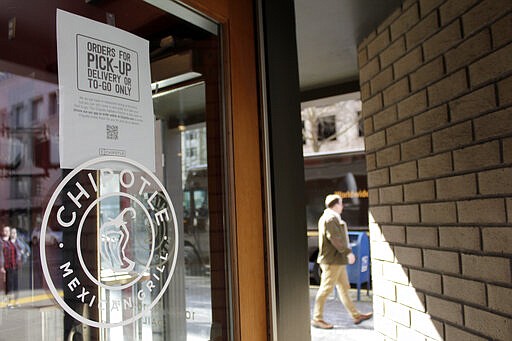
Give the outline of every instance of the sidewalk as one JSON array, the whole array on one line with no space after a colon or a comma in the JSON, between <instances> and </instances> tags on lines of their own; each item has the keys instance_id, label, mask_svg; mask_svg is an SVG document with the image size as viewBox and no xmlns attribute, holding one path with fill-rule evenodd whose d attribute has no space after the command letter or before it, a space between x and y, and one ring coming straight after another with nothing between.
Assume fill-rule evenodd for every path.
<instances>
[{"instance_id":1,"label":"sidewalk","mask_svg":"<svg viewBox=\"0 0 512 341\"><path fill-rule=\"evenodd\" d=\"M358 325L354 325L350 316L337 296L331 295L328 299L325 305L324 316L324 320L334 325L334 329L326 330L311 327L311 341L337 341L341 340L348 341L359 341L364 340L366 341L377 340L377 335L373 329L373 318L369 320L365 321ZM351 289L350 294L357 308L362 312L368 312L373 311L372 304L372 291L370 291L370 296L366 296L366 289L360 291L361 301L357 302L357 289ZM319 286L310 286L310 315L312 316L315 298Z\"/></svg>"}]
</instances>

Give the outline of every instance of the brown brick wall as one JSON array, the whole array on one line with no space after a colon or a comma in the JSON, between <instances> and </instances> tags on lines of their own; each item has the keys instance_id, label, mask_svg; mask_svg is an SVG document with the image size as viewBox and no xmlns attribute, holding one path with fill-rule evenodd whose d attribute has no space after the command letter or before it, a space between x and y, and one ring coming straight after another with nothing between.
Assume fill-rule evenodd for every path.
<instances>
[{"instance_id":1,"label":"brown brick wall","mask_svg":"<svg viewBox=\"0 0 512 341\"><path fill-rule=\"evenodd\" d=\"M359 46L360 81L366 139L371 219L372 267L374 295L375 329L387 340L512 340L512 15L512 0L407 0L370 34Z\"/></svg>"}]
</instances>

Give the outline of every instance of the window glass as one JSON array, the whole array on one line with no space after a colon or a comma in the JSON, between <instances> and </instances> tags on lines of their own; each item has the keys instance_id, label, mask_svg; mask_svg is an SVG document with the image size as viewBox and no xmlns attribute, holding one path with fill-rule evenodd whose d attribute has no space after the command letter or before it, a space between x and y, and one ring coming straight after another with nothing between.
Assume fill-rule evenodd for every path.
<instances>
[{"instance_id":1,"label":"window glass","mask_svg":"<svg viewBox=\"0 0 512 341\"><path fill-rule=\"evenodd\" d=\"M89 2L66 2L61 9L96 21L109 23L149 41L150 68L152 93L155 128L156 170L147 187L142 179L151 177L133 165L120 169L113 167L110 172L86 168L80 171L59 168L59 119L67 114L59 110L59 93L55 19L56 8L47 2L31 0L22 4L12 1L0 3L0 17L4 23L16 17L13 35L0 37L0 322L3 334L22 340L228 340L230 335L225 236L226 230L223 184L222 120L219 37L142 1L120 0ZM102 129L115 142L118 131ZM105 329L89 325L87 321L108 324ZM175 263L167 261L166 254L177 254ZM167 199L165 192L169 195L173 210L164 206ZM92 99L106 99L95 95L85 94ZM75 204L76 209L68 210L68 203Z\"/></svg>"},{"instance_id":2,"label":"window glass","mask_svg":"<svg viewBox=\"0 0 512 341\"><path fill-rule=\"evenodd\" d=\"M332 139L336 137L335 135L336 131L335 116L331 115L331 116L320 117L318 120L318 140L320 141Z\"/></svg>"},{"instance_id":3,"label":"window glass","mask_svg":"<svg viewBox=\"0 0 512 341\"><path fill-rule=\"evenodd\" d=\"M350 230L368 230L368 199L366 165L364 155L331 155L314 158L306 158L304 163L306 180L305 184L306 200L306 208L307 224L308 230L316 230L319 217L321 216L325 207L324 200L326 195L332 193L339 194L343 199L343 203L344 207L342 217L347 223Z\"/></svg>"}]
</instances>

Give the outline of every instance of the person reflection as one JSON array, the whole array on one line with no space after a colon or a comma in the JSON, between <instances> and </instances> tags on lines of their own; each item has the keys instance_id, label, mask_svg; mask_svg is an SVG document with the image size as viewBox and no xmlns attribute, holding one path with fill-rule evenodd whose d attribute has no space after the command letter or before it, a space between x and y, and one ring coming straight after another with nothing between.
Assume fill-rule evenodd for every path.
<instances>
[{"instance_id":1,"label":"person reflection","mask_svg":"<svg viewBox=\"0 0 512 341\"><path fill-rule=\"evenodd\" d=\"M20 267L24 264L26 264L29 259L31 253L29 245L22 239L24 238L18 238L18 234L17 229L13 227L10 232L10 240L16 247L18 252L19 266Z\"/></svg>"},{"instance_id":2,"label":"person reflection","mask_svg":"<svg viewBox=\"0 0 512 341\"><path fill-rule=\"evenodd\" d=\"M10 240L15 246L17 250L18 270L18 289L23 291L23 285L27 283L28 278L24 277L24 267L26 266L30 259L31 250L29 245L25 241L22 235L20 236L16 228L12 227L10 233Z\"/></svg>"},{"instance_id":3,"label":"person reflection","mask_svg":"<svg viewBox=\"0 0 512 341\"><path fill-rule=\"evenodd\" d=\"M18 287L18 265L21 259L15 245L10 241L11 228L5 225L2 229L2 233L0 241L1 250L0 255L0 273L5 274L5 294L7 295L8 303L8 307L13 307L16 302Z\"/></svg>"}]
</instances>

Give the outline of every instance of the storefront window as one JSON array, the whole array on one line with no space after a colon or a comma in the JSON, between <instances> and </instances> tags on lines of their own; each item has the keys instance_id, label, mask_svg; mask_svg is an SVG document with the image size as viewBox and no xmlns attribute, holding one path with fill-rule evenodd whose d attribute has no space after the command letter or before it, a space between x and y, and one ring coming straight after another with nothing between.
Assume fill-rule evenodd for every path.
<instances>
[{"instance_id":1,"label":"storefront window","mask_svg":"<svg viewBox=\"0 0 512 341\"><path fill-rule=\"evenodd\" d=\"M109 24L149 41L150 70L151 83L139 85L151 92L153 112L146 113L154 124L154 141L140 141L141 145L151 143L155 154L155 172L139 166L138 162L122 164L122 156L111 161L104 154L101 163L89 162L82 168L61 168L59 151L63 146L60 122L68 113L58 108L62 93L58 80L56 24L56 7L35 0L22 4L10 0L0 5L1 22L13 22L12 33L0 38L0 231L0 321L2 334L22 340L227 340L230 335L225 235L227 231L224 198L221 89L219 37L212 29L205 30L185 20L143 1L123 0L66 3L61 9L82 17ZM102 93L82 93L81 108L92 108L93 101L118 108L125 104L123 98L112 99ZM124 131L114 124L107 122L99 134L114 143ZM96 131L83 138L84 144L96 138ZM109 41L109 36L101 36L102 41Z\"/></svg>"}]
</instances>

